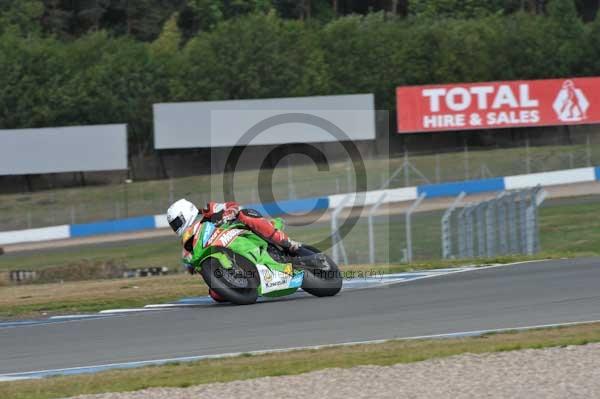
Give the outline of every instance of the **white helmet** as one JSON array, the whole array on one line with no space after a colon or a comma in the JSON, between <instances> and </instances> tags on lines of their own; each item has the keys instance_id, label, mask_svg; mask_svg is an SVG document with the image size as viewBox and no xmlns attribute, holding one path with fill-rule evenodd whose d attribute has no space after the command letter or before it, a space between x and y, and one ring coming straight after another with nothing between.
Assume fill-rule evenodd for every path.
<instances>
[{"instance_id":1,"label":"white helmet","mask_svg":"<svg viewBox=\"0 0 600 399\"><path fill-rule=\"evenodd\" d=\"M186 229L192 225L199 213L197 207L189 201L185 199L180 199L170 206L167 211L167 219L169 224L175 233L180 237L182 236Z\"/></svg>"}]
</instances>

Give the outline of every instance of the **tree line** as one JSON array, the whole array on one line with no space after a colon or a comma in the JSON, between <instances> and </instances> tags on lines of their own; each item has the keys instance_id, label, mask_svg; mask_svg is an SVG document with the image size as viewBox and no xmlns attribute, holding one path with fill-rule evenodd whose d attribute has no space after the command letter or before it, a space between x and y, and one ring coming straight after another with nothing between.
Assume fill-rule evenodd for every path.
<instances>
[{"instance_id":1,"label":"tree line","mask_svg":"<svg viewBox=\"0 0 600 399\"><path fill-rule=\"evenodd\" d=\"M0 0L0 12L3 23L15 23L29 30L33 29L65 39L79 37L91 31L105 30L114 35L127 35L143 41L152 41L160 34L163 23L176 13L178 27L186 40L201 32L211 31L220 22L248 14L274 12L283 19L308 20L326 23L340 16L352 14L364 14L381 11L396 16L419 16L460 18L481 16L494 13L507 14L526 12L533 14L545 14L548 0ZM578 14L586 22L595 19L600 4L600 0L574 0Z\"/></svg>"},{"instance_id":2,"label":"tree line","mask_svg":"<svg viewBox=\"0 0 600 399\"><path fill-rule=\"evenodd\" d=\"M377 1L261 0L129 0L0 0L0 128L16 128L111 123L128 123L130 127L130 152L143 153L152 150L152 104L157 102L194 101L363 93L375 92L378 108L394 111L394 88L401 85L599 75L600 71L600 21L595 18L599 0L381 0Z\"/></svg>"}]
</instances>

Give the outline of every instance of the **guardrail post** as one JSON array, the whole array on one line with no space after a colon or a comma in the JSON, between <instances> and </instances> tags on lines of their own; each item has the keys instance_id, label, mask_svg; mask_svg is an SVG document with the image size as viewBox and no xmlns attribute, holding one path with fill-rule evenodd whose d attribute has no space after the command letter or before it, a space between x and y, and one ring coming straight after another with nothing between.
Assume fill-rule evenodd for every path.
<instances>
[{"instance_id":1,"label":"guardrail post","mask_svg":"<svg viewBox=\"0 0 600 399\"><path fill-rule=\"evenodd\" d=\"M369 261L371 265L375 264L375 244L373 222L373 217L387 195L384 191L375 204L373 205L369 211L368 218L368 230L369 252Z\"/></svg>"},{"instance_id":2,"label":"guardrail post","mask_svg":"<svg viewBox=\"0 0 600 399\"><path fill-rule=\"evenodd\" d=\"M505 205L506 197L507 193L504 191L496 197L497 215L499 249L498 253L501 255L504 255L508 253L507 228L507 214Z\"/></svg>"},{"instance_id":3,"label":"guardrail post","mask_svg":"<svg viewBox=\"0 0 600 399\"><path fill-rule=\"evenodd\" d=\"M485 211L487 206L487 202L480 202L476 207L476 219L477 229L478 251L478 257L483 259L486 255L485 228Z\"/></svg>"},{"instance_id":4,"label":"guardrail post","mask_svg":"<svg viewBox=\"0 0 600 399\"><path fill-rule=\"evenodd\" d=\"M496 210L496 202L498 202L494 199L488 202L486 213L486 242L487 256L492 257L496 256L496 236L495 232L496 226L495 216Z\"/></svg>"},{"instance_id":5,"label":"guardrail post","mask_svg":"<svg viewBox=\"0 0 600 399\"><path fill-rule=\"evenodd\" d=\"M422 193L406 212L406 231L407 253L407 263L411 263L413 259L412 238L411 217L414 212L425 198L427 194Z\"/></svg>"},{"instance_id":6,"label":"guardrail post","mask_svg":"<svg viewBox=\"0 0 600 399\"><path fill-rule=\"evenodd\" d=\"M332 250L332 257L335 263L339 263L340 251L344 259L344 263L348 263L347 257L339 232L337 221L339 215L351 198L353 194L347 194L333 211L331 217L331 228Z\"/></svg>"},{"instance_id":7,"label":"guardrail post","mask_svg":"<svg viewBox=\"0 0 600 399\"><path fill-rule=\"evenodd\" d=\"M534 208L533 229L533 247L534 253L538 253L541 249L540 242L540 236L539 213L539 208L548 196L548 192L542 189L538 186L535 192Z\"/></svg>"},{"instance_id":8,"label":"guardrail post","mask_svg":"<svg viewBox=\"0 0 600 399\"><path fill-rule=\"evenodd\" d=\"M506 197L508 209L508 218L509 250L511 254L516 254L519 252L518 245L517 223L518 223L516 212L516 208L517 204L516 201L517 197L516 193L512 192Z\"/></svg>"},{"instance_id":9,"label":"guardrail post","mask_svg":"<svg viewBox=\"0 0 600 399\"><path fill-rule=\"evenodd\" d=\"M518 192L519 198L519 216L520 238L520 253L525 254L527 253L527 206L528 196L527 194L529 190L522 190Z\"/></svg>"},{"instance_id":10,"label":"guardrail post","mask_svg":"<svg viewBox=\"0 0 600 399\"><path fill-rule=\"evenodd\" d=\"M468 205L464 206L459 212L457 216L458 230L458 257L461 259L466 257L467 248L467 237L465 215Z\"/></svg>"},{"instance_id":11,"label":"guardrail post","mask_svg":"<svg viewBox=\"0 0 600 399\"><path fill-rule=\"evenodd\" d=\"M465 216L466 228L467 248L466 246L467 252L467 257L472 258L474 257L474 234L473 217L473 213L475 208L475 204L470 204L467 208Z\"/></svg>"},{"instance_id":12,"label":"guardrail post","mask_svg":"<svg viewBox=\"0 0 600 399\"><path fill-rule=\"evenodd\" d=\"M442 239L442 249L443 259L450 259L452 256L452 231L451 218L453 213L462 201L466 194L465 192L461 192L455 199L449 208L445 212L443 216L441 221Z\"/></svg>"},{"instance_id":13,"label":"guardrail post","mask_svg":"<svg viewBox=\"0 0 600 399\"><path fill-rule=\"evenodd\" d=\"M526 245L526 255L532 255L536 253L537 249L536 250L537 244L536 243L537 239L536 235L537 231L536 221L537 217L537 207L538 193L542 190L539 186L535 188L528 190L528 196L529 202L526 211L526 238L527 236ZM541 201L546 197L544 196Z\"/></svg>"},{"instance_id":14,"label":"guardrail post","mask_svg":"<svg viewBox=\"0 0 600 399\"><path fill-rule=\"evenodd\" d=\"M534 234L535 212L533 206L529 206L526 211L526 230L527 234L526 247L526 255L533 255L535 250L534 240L535 240Z\"/></svg>"}]
</instances>

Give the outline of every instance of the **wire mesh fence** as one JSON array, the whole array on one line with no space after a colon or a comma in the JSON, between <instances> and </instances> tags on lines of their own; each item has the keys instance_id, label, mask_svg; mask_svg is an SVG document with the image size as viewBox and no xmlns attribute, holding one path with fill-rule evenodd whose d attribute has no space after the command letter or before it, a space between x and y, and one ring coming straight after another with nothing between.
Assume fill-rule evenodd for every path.
<instances>
[{"instance_id":1,"label":"wire mesh fence","mask_svg":"<svg viewBox=\"0 0 600 399\"><path fill-rule=\"evenodd\" d=\"M547 193L538 187L530 189L517 191L503 191L494 198L473 203L467 203L461 208L449 207L441 219L442 249L444 259L482 258L509 255L532 255L540 251L539 220L539 207L545 199Z\"/></svg>"},{"instance_id":2,"label":"wire mesh fence","mask_svg":"<svg viewBox=\"0 0 600 399\"><path fill-rule=\"evenodd\" d=\"M164 213L169 204L178 198L185 197L199 204L212 200L224 200L222 187L214 185L215 176L203 175L166 180L123 183L119 185L82 187L18 194L8 194L0 196L0 231L22 229L64 224L82 223ZM523 174L600 165L600 137L590 133L577 136L572 145L557 145L547 142L541 147L532 146L527 139L518 146L478 150L465 146L458 148L447 148L444 153L428 154L409 152L391 158L365 158L364 163L369 172L367 190L375 190L387 183L392 188L425 184ZM327 172L319 171L313 164L285 163L273 171L270 189L275 200L303 198L351 192L356 191L352 166L349 161L329 164ZM263 202L258 171L241 171L234 176L236 200L246 204Z\"/></svg>"},{"instance_id":3,"label":"wire mesh fence","mask_svg":"<svg viewBox=\"0 0 600 399\"><path fill-rule=\"evenodd\" d=\"M355 226L350 231L335 237L338 228L348 216L339 211L345 204L332 213L331 232L333 236L330 253L335 261L344 264L395 264L444 259L493 258L512 255L534 255L540 251L540 232L539 209L548 193L539 187L529 189L491 193L475 202L463 202L467 198L462 192L453 202L446 199L427 199L423 196L400 209L393 206L383 208L375 215L368 209L362 212Z\"/></svg>"},{"instance_id":4,"label":"wire mesh fence","mask_svg":"<svg viewBox=\"0 0 600 399\"><path fill-rule=\"evenodd\" d=\"M423 198L408 204L404 204L400 209L393 206L382 206L375 215L369 215L368 209L363 211L352 229L341 236L339 242L333 241L329 252L335 261L345 264L395 264L428 261L442 258L442 235L440 231L440 220L445 210L444 204L439 204L435 201ZM331 225L332 234L348 215L341 214L338 222ZM292 235L298 234L302 237L302 231L292 231ZM372 234L373 239L368 238Z\"/></svg>"}]
</instances>

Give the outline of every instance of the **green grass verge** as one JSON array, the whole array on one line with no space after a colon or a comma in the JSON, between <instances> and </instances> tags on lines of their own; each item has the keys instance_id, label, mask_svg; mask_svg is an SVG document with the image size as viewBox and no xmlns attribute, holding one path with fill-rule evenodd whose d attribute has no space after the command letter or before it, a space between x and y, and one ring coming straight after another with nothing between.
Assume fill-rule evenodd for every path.
<instances>
[{"instance_id":1,"label":"green grass verge","mask_svg":"<svg viewBox=\"0 0 600 399\"><path fill-rule=\"evenodd\" d=\"M548 206L541 207L540 214L541 243L544 250L571 256L584 256L600 254L600 210L600 202L598 197L587 196L576 199L577 203L573 204L566 200L549 201Z\"/></svg>"},{"instance_id":2,"label":"green grass verge","mask_svg":"<svg viewBox=\"0 0 600 399\"><path fill-rule=\"evenodd\" d=\"M123 264L130 268L140 268L156 266L166 266L177 271L181 266L181 262L178 256L181 252L181 247L174 235L160 239L130 241L123 243L113 243L102 245L86 245L23 253L7 254L0 256L0 271L17 269L34 270L45 268L63 266L85 262L104 262L113 261L118 264Z\"/></svg>"},{"instance_id":3,"label":"green grass verge","mask_svg":"<svg viewBox=\"0 0 600 399\"><path fill-rule=\"evenodd\" d=\"M185 387L216 382L224 382L270 376L292 375L334 367L348 368L360 365L375 365L386 366L401 363L408 363L468 353L484 353L585 344L600 341L600 324L584 325L508 333L492 334L475 338L404 341L400 340L379 344L339 347L316 350L303 350L285 353L238 357L107 372L97 374L0 383L0 397L16 399L46 399L107 392L133 391L154 387Z\"/></svg>"},{"instance_id":4,"label":"green grass verge","mask_svg":"<svg viewBox=\"0 0 600 399\"><path fill-rule=\"evenodd\" d=\"M152 277L130 279L104 280L10 286L0 288L0 319L31 318L59 314L88 313L106 309L138 307L153 303L166 303L185 297L207 295L207 288L201 278L182 274L174 276Z\"/></svg>"}]
</instances>

